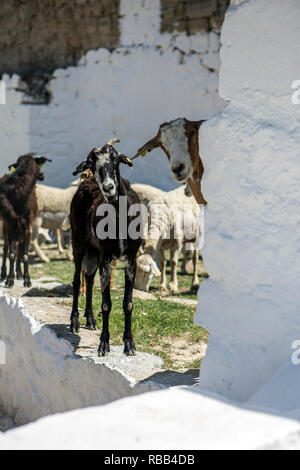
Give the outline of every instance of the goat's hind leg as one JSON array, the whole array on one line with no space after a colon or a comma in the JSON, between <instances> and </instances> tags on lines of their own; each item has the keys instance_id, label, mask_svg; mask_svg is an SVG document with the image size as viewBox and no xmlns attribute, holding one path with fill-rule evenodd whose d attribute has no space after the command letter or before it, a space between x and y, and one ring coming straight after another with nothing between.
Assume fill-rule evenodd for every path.
<instances>
[{"instance_id":1,"label":"goat's hind leg","mask_svg":"<svg viewBox=\"0 0 300 470\"><path fill-rule=\"evenodd\" d=\"M3 257L2 262L1 273L0 282L5 281L7 277L7 270L6 265L8 253L8 242L4 229L4 238Z\"/></svg>"},{"instance_id":2,"label":"goat's hind leg","mask_svg":"<svg viewBox=\"0 0 300 470\"><path fill-rule=\"evenodd\" d=\"M25 239L24 243L19 245L20 257L23 261L24 267L24 287L31 287L31 282L29 272L29 256L28 251L29 253L30 235L30 229L28 229L27 231L26 229ZM18 256L19 258L19 253Z\"/></svg>"},{"instance_id":3,"label":"goat's hind leg","mask_svg":"<svg viewBox=\"0 0 300 470\"><path fill-rule=\"evenodd\" d=\"M103 325L100 339L100 343L98 351L98 356L106 356L110 352L109 339L110 338L109 331L109 317L112 305L111 301L110 290L110 284L111 272L112 268L110 260L101 260L100 265L100 274L102 297L102 307L101 305L102 313Z\"/></svg>"},{"instance_id":4,"label":"goat's hind leg","mask_svg":"<svg viewBox=\"0 0 300 470\"><path fill-rule=\"evenodd\" d=\"M79 317L78 304L78 299L80 290L81 278L81 259L75 263L75 269L73 281L73 302L71 315L70 319L71 321L70 328L72 333L76 332L77 333L79 331L80 327Z\"/></svg>"},{"instance_id":5,"label":"goat's hind leg","mask_svg":"<svg viewBox=\"0 0 300 470\"><path fill-rule=\"evenodd\" d=\"M93 291L94 280L96 272L96 271L92 274L85 274L86 282L86 307L84 316L86 317L86 326L88 329L92 329L96 330L97 326L93 311L92 305Z\"/></svg>"},{"instance_id":6,"label":"goat's hind leg","mask_svg":"<svg viewBox=\"0 0 300 470\"><path fill-rule=\"evenodd\" d=\"M17 280L22 280L23 278L22 270L21 266L22 256L22 247L20 243L18 246L18 251L16 265L16 276Z\"/></svg>"},{"instance_id":7,"label":"goat's hind leg","mask_svg":"<svg viewBox=\"0 0 300 470\"><path fill-rule=\"evenodd\" d=\"M126 263L125 270L125 290L123 304L123 308L125 316L125 326L123 338L124 344L124 354L128 356L136 354L136 350L133 338L131 326L132 318L133 305L132 300L132 294L136 272L136 261L135 257L128 259Z\"/></svg>"},{"instance_id":8,"label":"goat's hind leg","mask_svg":"<svg viewBox=\"0 0 300 470\"><path fill-rule=\"evenodd\" d=\"M86 250L82 262L82 270L85 274L86 288L86 305L85 312L84 316L86 317L86 327L90 329L96 329L97 328L92 306L93 290L94 280L99 264L99 252L93 248L89 246Z\"/></svg>"},{"instance_id":9,"label":"goat's hind leg","mask_svg":"<svg viewBox=\"0 0 300 470\"><path fill-rule=\"evenodd\" d=\"M17 244L15 240L12 240L9 236L8 239L8 248L9 252L10 268L9 273L6 280L5 286L6 288L10 288L14 286L14 282L15 274L14 269L16 254L16 250Z\"/></svg>"}]
</instances>

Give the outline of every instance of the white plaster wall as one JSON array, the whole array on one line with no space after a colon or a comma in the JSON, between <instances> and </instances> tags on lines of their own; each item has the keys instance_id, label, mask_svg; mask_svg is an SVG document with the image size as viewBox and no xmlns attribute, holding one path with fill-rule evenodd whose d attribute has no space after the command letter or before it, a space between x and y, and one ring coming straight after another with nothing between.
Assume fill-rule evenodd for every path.
<instances>
[{"instance_id":1,"label":"white plaster wall","mask_svg":"<svg viewBox=\"0 0 300 470\"><path fill-rule=\"evenodd\" d=\"M143 394L135 397L129 397L103 406L73 411L43 418L37 422L0 435L0 449L83 449L124 450L167 449L173 450L206 449L271 449L292 448L299 449L300 426L299 421L252 410L221 400L217 396L200 394L191 388L174 389Z\"/></svg>"},{"instance_id":2,"label":"white plaster wall","mask_svg":"<svg viewBox=\"0 0 300 470\"><path fill-rule=\"evenodd\" d=\"M73 348L66 340L58 338L50 328L41 325L23 309L22 302L0 293L0 340L5 343L6 351L6 364L0 364L0 408L18 424L24 424L49 414L95 405L101 405L125 396L133 395L161 388L157 385L150 383L136 385L134 380L129 378L105 365L95 364L91 359L83 359L73 353Z\"/></svg>"},{"instance_id":3,"label":"white plaster wall","mask_svg":"<svg viewBox=\"0 0 300 470\"><path fill-rule=\"evenodd\" d=\"M203 191L208 203L205 217L206 237L203 255L210 279L204 281L200 288L196 322L209 329L210 335L206 356L201 365L200 386L238 400L246 400L282 366L291 361L293 341L300 338L300 184L300 105L291 104L292 81L299 79L300 3L296 0L248 0L231 7L227 12L222 31L220 86L221 97L230 102L223 112L210 120L201 127L200 146L205 168Z\"/></svg>"},{"instance_id":4,"label":"white plaster wall","mask_svg":"<svg viewBox=\"0 0 300 470\"><path fill-rule=\"evenodd\" d=\"M29 114L28 130L24 128L24 135L19 137L18 128L26 122L20 114L14 121L14 128L4 128L2 132L9 132L11 141L18 141L18 147L12 146L2 153L6 165L15 159L16 150L21 146L23 153L23 140L28 141L29 150L47 154L55 162L45 167L46 183L65 187L72 179L72 170L94 146L100 146L113 136L118 136L121 140L119 148L130 156L134 155L138 147L155 135L161 122L183 116L192 119L201 119L210 117L224 106L218 95L219 37L216 33L200 34L189 37L184 34L160 34L160 0L121 0L121 45L112 53L105 49L89 52L79 61L78 66L56 71L50 85L53 98L49 106L15 105L16 109L25 109ZM150 184L169 190L177 185L170 174L167 157L158 149L144 159L137 159L132 172L127 168L122 171L131 181ZM7 101L11 104L12 95L8 93Z\"/></svg>"},{"instance_id":5,"label":"white plaster wall","mask_svg":"<svg viewBox=\"0 0 300 470\"><path fill-rule=\"evenodd\" d=\"M8 164L15 162L18 156L29 151L29 137L28 133L29 123L29 111L28 107L20 105L22 97L20 93L16 92L15 89L18 85L19 77L15 75L12 77L4 76L3 80L6 85L7 104L0 104L0 131L1 141L0 164L0 176L8 172Z\"/></svg>"}]
</instances>

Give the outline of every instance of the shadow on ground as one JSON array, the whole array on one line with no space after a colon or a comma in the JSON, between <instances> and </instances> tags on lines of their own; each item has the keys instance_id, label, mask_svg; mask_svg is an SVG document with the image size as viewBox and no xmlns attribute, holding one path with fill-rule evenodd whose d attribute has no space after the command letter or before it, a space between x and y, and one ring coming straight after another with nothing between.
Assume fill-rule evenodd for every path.
<instances>
[{"instance_id":1,"label":"shadow on ground","mask_svg":"<svg viewBox=\"0 0 300 470\"><path fill-rule=\"evenodd\" d=\"M193 385L198 381L199 377L199 369L190 369L184 372L182 372L169 370L165 371L157 372L154 374L149 376L146 380L142 381L143 382L150 381L167 386L167 387L176 386L189 386Z\"/></svg>"}]
</instances>

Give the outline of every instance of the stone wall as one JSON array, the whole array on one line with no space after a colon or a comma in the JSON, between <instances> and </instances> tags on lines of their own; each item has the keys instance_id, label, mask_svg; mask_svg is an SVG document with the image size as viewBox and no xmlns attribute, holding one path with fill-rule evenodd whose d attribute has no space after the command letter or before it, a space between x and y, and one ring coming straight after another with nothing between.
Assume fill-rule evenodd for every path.
<instances>
[{"instance_id":1,"label":"stone wall","mask_svg":"<svg viewBox=\"0 0 300 470\"><path fill-rule=\"evenodd\" d=\"M117 47L120 43L120 19L122 15L120 8L120 0L43 0L7 0L0 3L0 48L1 52L0 63L0 75L4 73L17 73L25 77L29 75L42 76L58 68L63 68L75 64L87 51L104 47L111 49ZM199 32L220 31L224 16L229 0L161 0L157 7L161 17L161 32L181 32L191 35ZM147 2L140 0L140 8L147 10ZM134 10L136 4L131 0L126 0Z\"/></svg>"},{"instance_id":2,"label":"stone wall","mask_svg":"<svg viewBox=\"0 0 300 470\"><path fill-rule=\"evenodd\" d=\"M17 73L22 75L35 74L52 71L57 68L75 64L86 51L102 47L112 48L117 45L119 40L119 6L120 0L54 0L5 0L0 3L0 48L1 52L0 65L0 73Z\"/></svg>"},{"instance_id":3,"label":"stone wall","mask_svg":"<svg viewBox=\"0 0 300 470\"><path fill-rule=\"evenodd\" d=\"M208 32L211 30L220 30L224 19L225 12L231 0L161 0L162 18L161 27L161 31L164 32L182 31L188 34L193 34L199 32Z\"/></svg>"},{"instance_id":4,"label":"stone wall","mask_svg":"<svg viewBox=\"0 0 300 470\"><path fill-rule=\"evenodd\" d=\"M7 165L15 161L18 154L33 151L44 154L53 160L45 172L45 184L66 187L73 179L72 173L77 164L84 159L92 147L101 145L114 136L121 138L119 149L130 156L134 155L137 149L153 136L161 123L182 116L193 120L209 118L223 108L224 102L218 97L219 35L215 31L188 36L185 32L161 33L160 0L120 0L120 45L112 51L102 47L84 54L75 66L54 70L43 94L43 77L34 77L26 82L16 74L10 77L6 74L2 76L7 88L7 104L0 106L2 149L0 164L0 175L7 170ZM122 167L122 174L133 182L155 185L165 190L175 189L176 183L172 177L167 158L158 148L145 158L135 159L133 171Z\"/></svg>"}]
</instances>

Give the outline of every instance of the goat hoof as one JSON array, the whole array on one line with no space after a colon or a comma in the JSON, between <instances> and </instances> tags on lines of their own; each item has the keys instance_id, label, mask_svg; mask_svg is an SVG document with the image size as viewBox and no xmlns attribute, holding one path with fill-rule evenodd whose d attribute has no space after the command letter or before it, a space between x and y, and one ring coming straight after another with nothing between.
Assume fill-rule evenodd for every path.
<instances>
[{"instance_id":1,"label":"goat hoof","mask_svg":"<svg viewBox=\"0 0 300 470\"><path fill-rule=\"evenodd\" d=\"M24 280L24 287L27 288L31 287L31 285L32 285L30 280Z\"/></svg>"},{"instance_id":2,"label":"goat hoof","mask_svg":"<svg viewBox=\"0 0 300 470\"><path fill-rule=\"evenodd\" d=\"M16 279L18 280L22 280L23 279L23 275L21 273L17 273L16 275Z\"/></svg>"},{"instance_id":3,"label":"goat hoof","mask_svg":"<svg viewBox=\"0 0 300 470\"><path fill-rule=\"evenodd\" d=\"M78 333L80 328L79 325L72 325L71 323L70 330L71 328L71 333Z\"/></svg>"},{"instance_id":4,"label":"goat hoof","mask_svg":"<svg viewBox=\"0 0 300 470\"><path fill-rule=\"evenodd\" d=\"M87 317L86 324L86 328L90 330L97 330L97 325L93 315L91 316L84 315Z\"/></svg>"},{"instance_id":5,"label":"goat hoof","mask_svg":"<svg viewBox=\"0 0 300 470\"><path fill-rule=\"evenodd\" d=\"M199 284L195 284L191 286L190 292L193 293L197 293L199 288Z\"/></svg>"},{"instance_id":6,"label":"goat hoof","mask_svg":"<svg viewBox=\"0 0 300 470\"><path fill-rule=\"evenodd\" d=\"M101 341L100 344L98 351L98 355L99 357L103 357L106 356L110 352L110 348L108 343L104 341Z\"/></svg>"},{"instance_id":7,"label":"goat hoof","mask_svg":"<svg viewBox=\"0 0 300 470\"><path fill-rule=\"evenodd\" d=\"M10 288L14 286L14 280L9 278L6 280L5 286L6 288Z\"/></svg>"},{"instance_id":8,"label":"goat hoof","mask_svg":"<svg viewBox=\"0 0 300 470\"><path fill-rule=\"evenodd\" d=\"M88 321L86 324L86 328L93 331L93 330L97 330L97 327L95 323L94 322L92 323L88 323Z\"/></svg>"},{"instance_id":9,"label":"goat hoof","mask_svg":"<svg viewBox=\"0 0 300 470\"><path fill-rule=\"evenodd\" d=\"M70 328L72 333L78 333L80 328L79 315L78 313L78 316L73 317L73 314L71 318L71 323Z\"/></svg>"},{"instance_id":10,"label":"goat hoof","mask_svg":"<svg viewBox=\"0 0 300 470\"><path fill-rule=\"evenodd\" d=\"M136 349L133 340L125 340L124 343L124 354L127 356L135 356L136 354Z\"/></svg>"}]
</instances>

